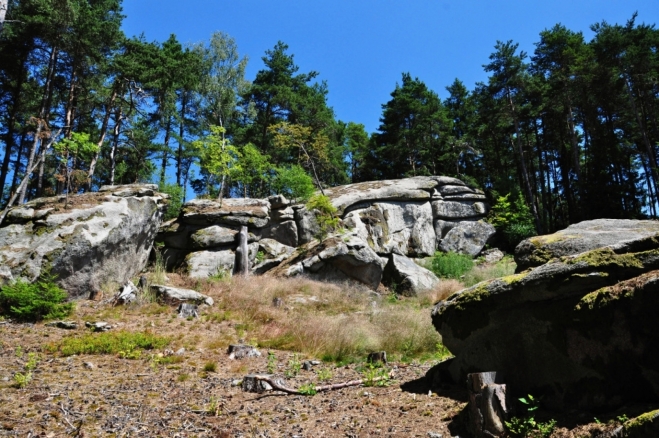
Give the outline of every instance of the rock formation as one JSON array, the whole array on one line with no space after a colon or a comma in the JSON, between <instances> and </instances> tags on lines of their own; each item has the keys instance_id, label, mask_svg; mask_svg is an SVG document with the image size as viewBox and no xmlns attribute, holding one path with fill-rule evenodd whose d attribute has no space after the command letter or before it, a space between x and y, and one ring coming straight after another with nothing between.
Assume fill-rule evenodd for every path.
<instances>
[{"instance_id":1,"label":"rock formation","mask_svg":"<svg viewBox=\"0 0 659 438\"><path fill-rule=\"evenodd\" d=\"M382 273L392 254L412 258L431 256L438 249L477 255L495 231L492 226L480 220L487 212L484 193L469 188L462 181L447 177L415 177L404 179L352 184L326 189L325 193L336 208L346 230L344 234L335 236L315 249L325 256L331 249L339 258L331 262L324 258L322 265L297 253L291 255L292 249L298 247L310 250L319 231L315 211L308 211L303 204L296 204L279 195L264 199L225 199L222 204L214 200L196 200L186 203L179 218L164 224L157 239L164 245L162 252L169 269L183 265L192 277L205 277L222 270L229 272L233 270L238 228L244 224L249 229L250 261L254 273L264 273L291 257L280 269L272 272L278 275L306 274L317 278L352 278L374 287L380 283ZM429 272L419 270L422 279L406 281L412 292L438 280ZM277 243L288 249L275 255L269 248L273 244L261 245L264 241ZM348 266L360 266L368 271L347 275Z\"/></svg>"},{"instance_id":2,"label":"rock formation","mask_svg":"<svg viewBox=\"0 0 659 438\"><path fill-rule=\"evenodd\" d=\"M658 224L653 221L618 221L598 220L578 224L556 234L532 239L535 254L549 254L557 250L556 242L579 242L579 245L563 245L560 250L563 255L536 267L514 275L484 282L458 292L436 305L432 312L433 324L442 336L443 342L456 356L441 367L457 382L463 382L467 373L493 371L500 373L512 393L542 395L544 405L551 408L572 408L595 409L613 408L627 402L659 400L659 322L655 315L659 305L659 232L650 232ZM520 245L518 257L528 254L525 245Z\"/></svg>"},{"instance_id":3,"label":"rock formation","mask_svg":"<svg viewBox=\"0 0 659 438\"><path fill-rule=\"evenodd\" d=\"M152 245L161 223L166 195L157 192L156 184L121 186L103 186L100 191L69 197L67 205L65 196L35 199L21 206L12 208L0 226L0 278L5 281L21 278L32 282L47 270L56 276L58 282L73 298L86 297L106 283L123 284L142 270L146 265Z\"/></svg>"}]
</instances>

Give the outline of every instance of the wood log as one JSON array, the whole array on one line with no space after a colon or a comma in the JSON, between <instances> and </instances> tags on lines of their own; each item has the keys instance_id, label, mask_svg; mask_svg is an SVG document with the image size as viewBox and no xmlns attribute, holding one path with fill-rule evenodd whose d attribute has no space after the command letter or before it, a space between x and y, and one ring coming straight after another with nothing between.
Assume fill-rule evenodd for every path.
<instances>
[{"instance_id":1,"label":"wood log","mask_svg":"<svg viewBox=\"0 0 659 438\"><path fill-rule=\"evenodd\" d=\"M235 255L234 269L233 274L236 275L247 276L249 272L248 241L248 230L247 226L241 226L241 228L238 237L238 246L236 250Z\"/></svg>"},{"instance_id":2,"label":"wood log","mask_svg":"<svg viewBox=\"0 0 659 438\"><path fill-rule=\"evenodd\" d=\"M307 392L302 392L296 389L286 386L281 380L273 378L269 375L249 374L243 378L242 389L247 392L255 392L260 393L269 390L275 390L294 395L313 395ZM375 382L387 379L393 378L394 372L393 370L386 376L376 377L372 379L362 379L355 380L333 384L318 386L314 388L316 393L334 390L349 387L362 385L368 380L371 382ZM268 390L266 386L258 386L261 384L266 384L270 387Z\"/></svg>"},{"instance_id":3,"label":"wood log","mask_svg":"<svg viewBox=\"0 0 659 438\"><path fill-rule=\"evenodd\" d=\"M497 372L485 372L468 374L467 379L469 394L469 420L468 429L476 438L485 437L502 437L506 429L504 425L508 415L508 404L506 398L506 385L496 381L497 377Z\"/></svg>"}]
</instances>

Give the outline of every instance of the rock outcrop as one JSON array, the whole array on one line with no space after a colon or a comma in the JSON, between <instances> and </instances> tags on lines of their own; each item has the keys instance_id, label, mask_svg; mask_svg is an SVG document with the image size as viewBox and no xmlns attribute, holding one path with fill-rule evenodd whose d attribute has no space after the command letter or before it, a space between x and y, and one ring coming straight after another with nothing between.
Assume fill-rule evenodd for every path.
<instances>
[{"instance_id":1,"label":"rock outcrop","mask_svg":"<svg viewBox=\"0 0 659 438\"><path fill-rule=\"evenodd\" d=\"M99 192L88 193L69 197L67 205L65 196L36 199L9 211L0 228L0 275L7 281L20 278L32 282L47 270L56 276L58 282L69 294L71 298L86 297L106 283L123 284L145 267L156 235L161 223L167 195L157 193L157 185L145 184L122 186L103 186Z\"/></svg>"},{"instance_id":2,"label":"rock outcrop","mask_svg":"<svg viewBox=\"0 0 659 438\"><path fill-rule=\"evenodd\" d=\"M442 366L456 382L464 381L467 373L493 371L502 374L512 393L542 395L544 405L551 408L571 408L596 409L613 408L628 401L659 401L659 320L655 317L659 306L659 234L628 240L630 227L623 227L617 238L615 230L604 227L592 233L594 240L618 243L593 249L599 244L582 236L579 248L590 248L585 252L554 258L545 264L514 275L484 282L456 293L436 305L432 312L433 323L446 345L456 357ZM621 221L592 221L574 226L557 235L571 235L574 230L594 230L593 226L612 225L619 228ZM553 239L544 235L540 240L551 243ZM641 226L644 234L648 229Z\"/></svg>"},{"instance_id":3,"label":"rock outcrop","mask_svg":"<svg viewBox=\"0 0 659 438\"><path fill-rule=\"evenodd\" d=\"M323 281L346 281L355 280L374 289L378 287L382 279L383 270L387 262L376 254L367 244L357 237L349 235L344 236L333 235L320 242L315 241L307 243L299 248L288 258L277 267L268 273L272 275L289 277L303 274L312 278Z\"/></svg>"},{"instance_id":4,"label":"rock outcrop","mask_svg":"<svg viewBox=\"0 0 659 438\"><path fill-rule=\"evenodd\" d=\"M412 258L431 256L438 249L461 252L477 255L494 232L492 227L481 220L487 212L485 197L482 192L467 187L462 181L447 177L415 177L405 179L360 183L326 189L326 193L342 220L353 249L366 247L377 256L388 259L392 254ZM165 246L161 251L169 269L183 265L193 277L204 277L222 270L232 270L237 242L236 237L240 225L247 225L253 247L250 257L253 273L264 273L286 260L284 253L273 255L259 243L266 240L293 248L314 242L319 232L315 211L308 211L304 205L293 203L279 195L264 199L225 199L222 204L214 200L196 200L186 203L179 218L163 225L157 240ZM340 270L331 275L326 272L329 267L325 266L322 271L326 277L343 277ZM362 254L351 249L341 257L344 262L352 253ZM424 273L421 283L426 284L428 276ZM362 260L356 259L352 263L361 266ZM310 267L299 272L309 274ZM287 266L298 263L290 260Z\"/></svg>"},{"instance_id":5,"label":"rock outcrop","mask_svg":"<svg viewBox=\"0 0 659 438\"><path fill-rule=\"evenodd\" d=\"M525 240L519 243L515 250L515 260L517 264L517 270L521 271L531 267L539 266L554 258L578 253L630 240L634 240L654 235L659 233L659 221L644 220L598 219L596 220L586 221L571 225L565 229L549 235L536 236Z\"/></svg>"}]
</instances>

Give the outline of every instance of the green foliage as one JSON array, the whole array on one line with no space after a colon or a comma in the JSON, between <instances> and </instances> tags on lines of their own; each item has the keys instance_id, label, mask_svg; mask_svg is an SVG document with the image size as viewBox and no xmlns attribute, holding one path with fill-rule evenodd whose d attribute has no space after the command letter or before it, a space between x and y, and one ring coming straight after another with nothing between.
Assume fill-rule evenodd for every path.
<instances>
[{"instance_id":1,"label":"green foliage","mask_svg":"<svg viewBox=\"0 0 659 438\"><path fill-rule=\"evenodd\" d=\"M310 198L305 207L310 211L316 210L316 219L320 229L318 239L322 241L330 233L335 231L339 228L340 220L335 214L337 210L331 203L330 199L326 196L321 194L316 194Z\"/></svg>"},{"instance_id":2,"label":"green foliage","mask_svg":"<svg viewBox=\"0 0 659 438\"><path fill-rule=\"evenodd\" d=\"M295 377L299 373L301 369L301 365L302 365L298 354L294 354L288 363L288 367L286 371L285 372L285 376L289 378Z\"/></svg>"},{"instance_id":3,"label":"green foliage","mask_svg":"<svg viewBox=\"0 0 659 438\"><path fill-rule=\"evenodd\" d=\"M328 367L323 367L317 371L317 374L318 380L322 381L326 381L330 380L333 376L333 374L332 370Z\"/></svg>"},{"instance_id":4,"label":"green foliage","mask_svg":"<svg viewBox=\"0 0 659 438\"><path fill-rule=\"evenodd\" d=\"M168 201L167 209L164 216L165 221L178 217L182 207L184 201L183 196L183 188L176 184L172 184L160 182L159 187L159 191L166 194L170 197Z\"/></svg>"},{"instance_id":5,"label":"green foliage","mask_svg":"<svg viewBox=\"0 0 659 438\"><path fill-rule=\"evenodd\" d=\"M269 160L269 156L261 153L255 145L249 143L240 149L239 165L232 171L232 180L240 185L239 191L245 198L250 197L257 197L265 195L264 189L269 183L274 166Z\"/></svg>"},{"instance_id":6,"label":"green foliage","mask_svg":"<svg viewBox=\"0 0 659 438\"><path fill-rule=\"evenodd\" d=\"M277 193L282 194L292 200L306 202L313 194L315 190L313 180L300 165L293 165L288 167L280 167L276 169L276 175L273 181L273 188Z\"/></svg>"},{"instance_id":7,"label":"green foliage","mask_svg":"<svg viewBox=\"0 0 659 438\"><path fill-rule=\"evenodd\" d=\"M527 414L523 417L512 417L510 421L506 421L505 424L509 432L515 436L545 438L549 437L552 433L556 424L556 420L550 420L546 422L540 422L536 421L534 412L539 408L539 401L530 394L525 398L523 397L518 399L526 408Z\"/></svg>"},{"instance_id":8,"label":"green foliage","mask_svg":"<svg viewBox=\"0 0 659 438\"><path fill-rule=\"evenodd\" d=\"M27 372L24 374L19 372L13 375L14 382L14 386L21 389L26 387L30 382L32 379L32 374L31 372Z\"/></svg>"},{"instance_id":9,"label":"green foliage","mask_svg":"<svg viewBox=\"0 0 659 438\"><path fill-rule=\"evenodd\" d=\"M54 283L52 277L46 276L34 283L30 283L20 280L0 288L0 313L20 321L39 321L45 319L54 319L63 318L71 314L74 309L74 303L66 303L67 293Z\"/></svg>"},{"instance_id":10,"label":"green foliage","mask_svg":"<svg viewBox=\"0 0 659 438\"><path fill-rule=\"evenodd\" d=\"M307 395L312 396L318 393L317 392L315 385L311 383L307 383L309 384L304 384L299 387L298 392L303 395Z\"/></svg>"},{"instance_id":11,"label":"green foliage","mask_svg":"<svg viewBox=\"0 0 659 438\"><path fill-rule=\"evenodd\" d=\"M430 261L429 269L439 277L446 278L460 279L464 275L473 268L474 264L472 258L468 255L461 254L450 252L448 253L436 252Z\"/></svg>"},{"instance_id":12,"label":"green foliage","mask_svg":"<svg viewBox=\"0 0 659 438\"><path fill-rule=\"evenodd\" d=\"M47 349L52 352L60 352L63 356L67 356L83 354L114 354L121 355L125 357L136 358L142 350L150 350L166 347L171 341L169 338L156 335L148 331L144 332L138 332L119 331L115 332L107 332L98 334L90 333L81 336L69 337L63 339L57 343L48 345Z\"/></svg>"},{"instance_id":13,"label":"green foliage","mask_svg":"<svg viewBox=\"0 0 659 438\"><path fill-rule=\"evenodd\" d=\"M215 182L220 183L226 178L240 173L242 169L239 164L239 160L242 156L238 149L228 141L225 136L226 132L225 128L221 126L210 126L210 134L202 138L191 143L191 147L198 159L198 163L202 170L215 178ZM210 191L210 186L207 190Z\"/></svg>"},{"instance_id":14,"label":"green foliage","mask_svg":"<svg viewBox=\"0 0 659 438\"><path fill-rule=\"evenodd\" d=\"M268 352L267 361L267 373L272 374L276 371L277 367L277 362L276 357L273 352Z\"/></svg>"},{"instance_id":15,"label":"green foliage","mask_svg":"<svg viewBox=\"0 0 659 438\"><path fill-rule=\"evenodd\" d=\"M40 359L39 355L37 353L31 352L29 353L28 354L28 360L24 366L25 371L30 371L35 370L37 366Z\"/></svg>"},{"instance_id":16,"label":"green foliage","mask_svg":"<svg viewBox=\"0 0 659 438\"><path fill-rule=\"evenodd\" d=\"M515 246L523 240L536 234L533 218L528 207L524 201L521 195L516 198L514 202L510 202L510 193L503 196L497 197L497 201L490 211L487 219L497 230L503 236L505 249L514 250Z\"/></svg>"},{"instance_id":17,"label":"green foliage","mask_svg":"<svg viewBox=\"0 0 659 438\"><path fill-rule=\"evenodd\" d=\"M482 264L475 266L470 271L465 274L461 281L466 287L472 286L482 281L498 278L514 274L517 266L512 255L506 255L504 258L493 265Z\"/></svg>"},{"instance_id":18,"label":"green foliage","mask_svg":"<svg viewBox=\"0 0 659 438\"><path fill-rule=\"evenodd\" d=\"M373 387L375 386L380 387L389 386L390 380L389 370L385 367L379 364L367 363L362 369L362 373L364 377L364 386L369 387Z\"/></svg>"}]
</instances>

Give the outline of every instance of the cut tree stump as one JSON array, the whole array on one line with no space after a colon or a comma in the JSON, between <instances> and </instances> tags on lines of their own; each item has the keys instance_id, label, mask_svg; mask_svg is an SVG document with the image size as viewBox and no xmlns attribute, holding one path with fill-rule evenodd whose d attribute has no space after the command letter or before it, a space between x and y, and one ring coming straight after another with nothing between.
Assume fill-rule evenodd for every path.
<instances>
[{"instance_id":1,"label":"cut tree stump","mask_svg":"<svg viewBox=\"0 0 659 438\"><path fill-rule=\"evenodd\" d=\"M177 309L179 318L198 318L198 307L196 304L186 303L181 303Z\"/></svg>"},{"instance_id":2,"label":"cut tree stump","mask_svg":"<svg viewBox=\"0 0 659 438\"><path fill-rule=\"evenodd\" d=\"M261 375L251 374L244 376L241 387L244 392L257 393L262 393L266 391L270 391L273 389L271 385L264 380L272 377L269 375Z\"/></svg>"},{"instance_id":3,"label":"cut tree stump","mask_svg":"<svg viewBox=\"0 0 659 438\"><path fill-rule=\"evenodd\" d=\"M469 395L469 420L468 429L476 438L485 437L498 437L503 436L505 429L504 425L508 415L508 405L506 399L506 385L496 381L497 377L497 372L485 372L468 374L467 380Z\"/></svg>"},{"instance_id":4,"label":"cut tree stump","mask_svg":"<svg viewBox=\"0 0 659 438\"><path fill-rule=\"evenodd\" d=\"M379 352L373 352L368 354L367 358L367 362L373 364L381 363L386 365L387 361L386 351L381 351Z\"/></svg>"}]
</instances>

